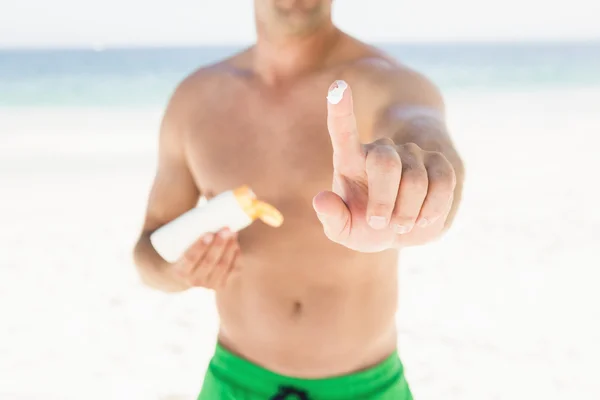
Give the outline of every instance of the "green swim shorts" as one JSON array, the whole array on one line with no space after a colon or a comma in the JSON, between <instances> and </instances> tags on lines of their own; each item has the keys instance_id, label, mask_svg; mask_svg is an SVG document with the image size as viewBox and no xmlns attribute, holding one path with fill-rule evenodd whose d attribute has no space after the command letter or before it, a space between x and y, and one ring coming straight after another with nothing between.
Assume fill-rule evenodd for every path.
<instances>
[{"instance_id":1,"label":"green swim shorts","mask_svg":"<svg viewBox=\"0 0 600 400\"><path fill-rule=\"evenodd\" d=\"M218 344L216 351L209 365L198 400L412 400L413 398L405 378L402 364L396 353L391 356L375 367L356 373L345 376L321 379L302 379L278 375L233 354Z\"/></svg>"}]
</instances>

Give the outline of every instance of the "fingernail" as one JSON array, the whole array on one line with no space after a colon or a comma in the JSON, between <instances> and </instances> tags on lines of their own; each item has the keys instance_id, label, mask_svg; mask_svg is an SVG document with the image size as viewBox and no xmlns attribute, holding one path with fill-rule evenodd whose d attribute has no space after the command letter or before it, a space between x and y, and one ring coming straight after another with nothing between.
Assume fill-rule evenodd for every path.
<instances>
[{"instance_id":1,"label":"fingernail","mask_svg":"<svg viewBox=\"0 0 600 400\"><path fill-rule=\"evenodd\" d=\"M316 213L318 219L322 222L326 221L327 215L320 213Z\"/></svg>"},{"instance_id":2,"label":"fingernail","mask_svg":"<svg viewBox=\"0 0 600 400\"><path fill-rule=\"evenodd\" d=\"M430 224L430 220L425 218L421 218L417 221L417 225L422 228L428 226Z\"/></svg>"},{"instance_id":3,"label":"fingernail","mask_svg":"<svg viewBox=\"0 0 600 400\"><path fill-rule=\"evenodd\" d=\"M369 219L369 225L374 229L382 229L386 227L387 225L387 221L385 217L377 216L371 216Z\"/></svg>"},{"instance_id":4,"label":"fingernail","mask_svg":"<svg viewBox=\"0 0 600 400\"><path fill-rule=\"evenodd\" d=\"M233 234L229 229L225 229L219 232L219 236L224 239L227 239L233 236Z\"/></svg>"},{"instance_id":5,"label":"fingernail","mask_svg":"<svg viewBox=\"0 0 600 400\"><path fill-rule=\"evenodd\" d=\"M336 80L330 87L328 93L327 100L332 104L338 104L342 99L344 93L348 86L346 82L342 80Z\"/></svg>"},{"instance_id":6,"label":"fingernail","mask_svg":"<svg viewBox=\"0 0 600 400\"><path fill-rule=\"evenodd\" d=\"M394 227L395 232L399 234L404 234L408 233L411 229L412 228L404 225L400 225L396 224Z\"/></svg>"},{"instance_id":7,"label":"fingernail","mask_svg":"<svg viewBox=\"0 0 600 400\"><path fill-rule=\"evenodd\" d=\"M214 237L214 235L212 234L206 234L202 239L202 240L205 244L209 244L213 241Z\"/></svg>"}]
</instances>

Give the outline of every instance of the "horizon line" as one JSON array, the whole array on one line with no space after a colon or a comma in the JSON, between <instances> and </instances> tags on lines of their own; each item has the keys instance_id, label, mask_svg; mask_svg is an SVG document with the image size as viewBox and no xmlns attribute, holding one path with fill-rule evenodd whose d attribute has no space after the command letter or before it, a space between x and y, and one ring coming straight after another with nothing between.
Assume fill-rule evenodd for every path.
<instances>
[{"instance_id":1,"label":"horizon line","mask_svg":"<svg viewBox=\"0 0 600 400\"><path fill-rule=\"evenodd\" d=\"M82 44L52 45L48 46L42 45L4 45L0 44L0 51L96 51L98 52L116 50L154 50L208 48L240 48L252 46L255 42L227 42L217 43L213 42L201 43L171 43L105 44L100 42L87 45ZM364 42L374 46L397 45L406 45L411 46L415 45L426 46L449 45L460 45L464 46L475 45L548 45L569 44L600 45L600 37L596 38L582 39L501 39L437 40L363 40Z\"/></svg>"},{"instance_id":2,"label":"horizon line","mask_svg":"<svg viewBox=\"0 0 600 400\"><path fill-rule=\"evenodd\" d=\"M45 45L0 45L0 51L63 51L67 50L78 51L96 51L100 52L114 50L152 50L206 48L240 48L252 46L255 42L251 41L228 42L168 43L148 43L114 44L98 42L89 44ZM553 38L523 39L461 39L447 40L441 39L431 40L417 39L409 40L405 39L391 40L363 40L364 42L375 46L396 45L420 45L424 46L441 45L540 45L575 44L600 45L600 37L595 38L569 38L565 39Z\"/></svg>"}]
</instances>

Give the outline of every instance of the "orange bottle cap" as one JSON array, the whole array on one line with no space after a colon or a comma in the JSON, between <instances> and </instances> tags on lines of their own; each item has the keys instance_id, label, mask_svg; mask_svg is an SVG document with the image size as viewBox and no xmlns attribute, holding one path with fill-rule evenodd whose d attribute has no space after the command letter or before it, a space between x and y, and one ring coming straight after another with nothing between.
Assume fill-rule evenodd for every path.
<instances>
[{"instance_id":1,"label":"orange bottle cap","mask_svg":"<svg viewBox=\"0 0 600 400\"><path fill-rule=\"evenodd\" d=\"M284 218L280 211L273 206L265 202L258 200L254 192L246 184L233 190L233 193L240 206L247 215L254 220L258 218L266 224L273 227L278 227L282 225Z\"/></svg>"}]
</instances>

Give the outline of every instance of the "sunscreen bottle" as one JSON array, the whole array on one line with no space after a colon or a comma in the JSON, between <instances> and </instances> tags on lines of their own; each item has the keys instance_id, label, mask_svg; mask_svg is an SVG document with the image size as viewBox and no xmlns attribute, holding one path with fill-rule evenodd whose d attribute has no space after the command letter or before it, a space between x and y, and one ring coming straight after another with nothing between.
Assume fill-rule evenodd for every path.
<instances>
[{"instance_id":1,"label":"sunscreen bottle","mask_svg":"<svg viewBox=\"0 0 600 400\"><path fill-rule=\"evenodd\" d=\"M234 233L247 227L258 218L268 225L274 227L279 227L283 222L283 215L270 204L260 201L248 186L244 185L232 190L222 192L203 205L190 210L153 232L150 237L151 242L155 250L168 262L176 262L190 246L201 236L208 233L214 233L224 228L228 228Z\"/></svg>"}]
</instances>

